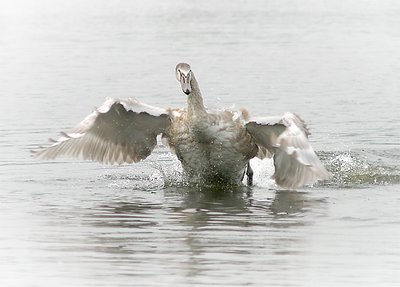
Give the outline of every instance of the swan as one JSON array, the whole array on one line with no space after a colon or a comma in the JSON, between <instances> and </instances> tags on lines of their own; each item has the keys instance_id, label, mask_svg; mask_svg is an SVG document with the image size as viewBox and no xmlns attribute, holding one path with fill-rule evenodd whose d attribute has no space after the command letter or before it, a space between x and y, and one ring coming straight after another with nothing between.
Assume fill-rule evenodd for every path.
<instances>
[{"instance_id":1,"label":"swan","mask_svg":"<svg viewBox=\"0 0 400 287\"><path fill-rule=\"evenodd\" d=\"M175 73L183 91L187 96L187 108L165 109L151 106L131 98L123 100L109 98L69 132L61 132L61 137L56 140L50 139L51 144L34 151L37 157L43 159L54 159L63 155L111 164L134 163L142 160L149 156L157 143L157 136L161 134L162 140L179 159L187 176L190 181L203 183L240 184L246 174L248 185L252 185L253 174L249 160L255 157L263 158L273 157L275 170L273 177L277 185L283 188L293 189L329 178L330 174L322 164L313 150L308 140L310 133L304 121L296 114L287 112L281 116L258 118L250 118L247 110L243 109L237 111L225 110L212 112L206 109L198 83L189 64L181 63L176 66Z\"/></svg>"}]
</instances>

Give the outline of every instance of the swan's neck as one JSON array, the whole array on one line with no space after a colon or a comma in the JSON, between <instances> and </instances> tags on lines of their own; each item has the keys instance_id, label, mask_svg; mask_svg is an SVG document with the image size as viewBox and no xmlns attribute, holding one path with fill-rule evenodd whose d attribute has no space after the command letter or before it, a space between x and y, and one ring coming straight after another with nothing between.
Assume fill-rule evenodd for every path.
<instances>
[{"instance_id":1,"label":"swan's neck","mask_svg":"<svg viewBox=\"0 0 400 287\"><path fill-rule=\"evenodd\" d=\"M203 103L203 99L201 93L198 83L193 73L192 72L191 83L190 81L191 87L191 92L188 96L188 112L189 116L197 117L202 116L206 114L206 111Z\"/></svg>"}]
</instances>

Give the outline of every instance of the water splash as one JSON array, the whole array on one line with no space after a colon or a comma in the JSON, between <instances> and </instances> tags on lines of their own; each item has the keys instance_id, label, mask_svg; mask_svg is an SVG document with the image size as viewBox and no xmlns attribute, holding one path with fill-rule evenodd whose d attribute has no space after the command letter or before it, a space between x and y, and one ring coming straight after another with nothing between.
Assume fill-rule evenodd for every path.
<instances>
[{"instance_id":1,"label":"water splash","mask_svg":"<svg viewBox=\"0 0 400 287\"><path fill-rule=\"evenodd\" d=\"M318 155L326 167L332 174L332 178L326 181L317 182L314 186L318 187L341 188L352 188L363 187L370 185L400 184L400 167L395 165L396 159L400 155L394 154L370 151L348 151L346 152L319 152ZM149 157L149 160L138 164L107 169L106 173L102 176L107 182L108 186L124 189L143 190L151 191L171 187L183 187L189 185L179 160L172 153L162 150ZM274 172L273 159L266 159L262 160L255 158L250 162L254 172L254 185L258 187L275 189L279 188L271 177ZM246 177L242 182L246 184Z\"/></svg>"},{"instance_id":2,"label":"water splash","mask_svg":"<svg viewBox=\"0 0 400 287\"><path fill-rule=\"evenodd\" d=\"M135 170L127 173L123 173L119 172L113 173L108 172L102 176L102 180L108 181L107 185L112 188L122 189L143 190L149 191L161 189L165 186L163 176L160 172L156 170L151 170L138 172Z\"/></svg>"},{"instance_id":3,"label":"water splash","mask_svg":"<svg viewBox=\"0 0 400 287\"><path fill-rule=\"evenodd\" d=\"M250 164L254 172L254 185L259 187L272 188L277 188L277 186L275 182L272 178L273 172L274 174L274 169L273 160L271 159L266 159L262 160L258 158L253 158L250 162ZM245 178L243 182L244 184L245 182Z\"/></svg>"},{"instance_id":4,"label":"water splash","mask_svg":"<svg viewBox=\"0 0 400 287\"><path fill-rule=\"evenodd\" d=\"M186 181L183 169L180 162L175 155L169 152L165 152L160 154L157 158L151 162L151 165L161 173L164 181L164 187L179 186L183 186L187 185L187 181Z\"/></svg>"},{"instance_id":5,"label":"water splash","mask_svg":"<svg viewBox=\"0 0 400 287\"><path fill-rule=\"evenodd\" d=\"M382 157L377 156L373 151L350 151L346 152L328 152L320 153L321 158L327 168L332 174L332 179L321 184L322 185L340 187L346 187L355 188L360 186L371 185L400 184L400 171L399 167L388 164L389 161Z\"/></svg>"},{"instance_id":6,"label":"water splash","mask_svg":"<svg viewBox=\"0 0 400 287\"><path fill-rule=\"evenodd\" d=\"M391 152L387 151L351 151L341 152L318 152L318 155L325 166L332 174L332 178L328 180L318 182L312 186L319 187L354 188L370 185L400 184L400 167L395 165L395 162L399 163L400 152L395 151ZM251 165L254 171L254 182L256 186L270 188L279 188L271 177L274 171L273 161L268 159L262 160L256 158L251 160Z\"/></svg>"}]
</instances>

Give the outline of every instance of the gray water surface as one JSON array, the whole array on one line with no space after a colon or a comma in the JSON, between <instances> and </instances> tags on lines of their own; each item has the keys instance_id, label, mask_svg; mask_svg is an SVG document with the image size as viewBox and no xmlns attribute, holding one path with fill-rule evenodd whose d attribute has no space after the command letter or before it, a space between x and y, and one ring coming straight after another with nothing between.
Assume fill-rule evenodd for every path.
<instances>
[{"instance_id":1,"label":"gray water surface","mask_svg":"<svg viewBox=\"0 0 400 287\"><path fill-rule=\"evenodd\" d=\"M400 286L400 118L400 3L396 1L353 0L257 1L103 1L20 0L0 2L0 91L2 111L0 115L0 286ZM43 163L30 157L30 150L46 143L47 138L73 126L110 96L118 98L134 97L145 103L162 107L185 107L185 97L175 79L174 70L176 63L190 62L209 107L246 107L254 116L275 115L290 111L300 114L311 126L311 143L333 176L330 180L294 191L280 190L272 180L273 167L271 161L254 161L255 187L217 188L191 187L183 184L180 163L165 147L159 146L147 160L135 165L111 166L66 159Z\"/></svg>"}]
</instances>

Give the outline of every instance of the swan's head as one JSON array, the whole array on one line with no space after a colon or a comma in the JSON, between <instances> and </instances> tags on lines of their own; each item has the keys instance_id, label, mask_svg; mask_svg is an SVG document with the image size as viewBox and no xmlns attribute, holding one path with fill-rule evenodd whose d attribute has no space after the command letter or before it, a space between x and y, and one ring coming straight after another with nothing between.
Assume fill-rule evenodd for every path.
<instances>
[{"instance_id":1,"label":"swan's head","mask_svg":"<svg viewBox=\"0 0 400 287\"><path fill-rule=\"evenodd\" d=\"M176 67L176 77L179 82L180 82L183 92L188 95L190 94L192 90L191 83L192 73L190 65L189 65L185 63L179 63Z\"/></svg>"}]
</instances>

